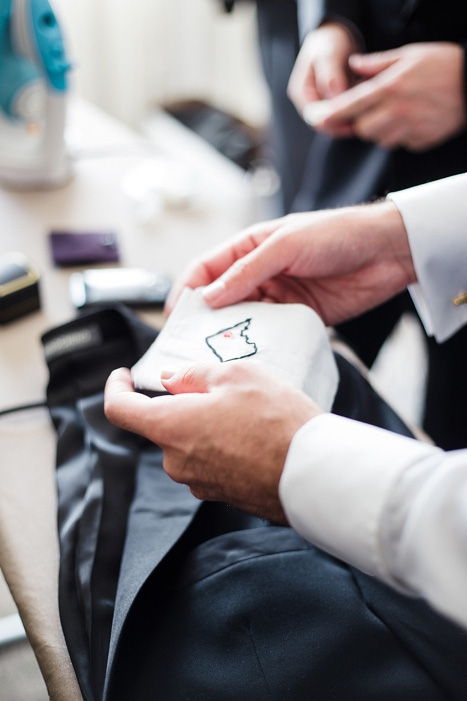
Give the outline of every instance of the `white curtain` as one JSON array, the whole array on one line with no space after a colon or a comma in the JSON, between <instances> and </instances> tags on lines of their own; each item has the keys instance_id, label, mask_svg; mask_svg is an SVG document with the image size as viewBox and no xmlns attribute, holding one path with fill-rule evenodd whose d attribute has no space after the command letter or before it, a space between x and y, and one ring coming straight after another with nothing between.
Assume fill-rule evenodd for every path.
<instances>
[{"instance_id":1,"label":"white curtain","mask_svg":"<svg viewBox=\"0 0 467 701\"><path fill-rule=\"evenodd\" d=\"M233 13L225 14L217 0L87 0L52 0L64 32L74 68L70 76L73 90L131 126L138 128L151 106L181 99L203 99L224 109L254 125L263 125L268 117L268 96L261 70L256 35L255 2L238 2Z\"/></svg>"}]
</instances>

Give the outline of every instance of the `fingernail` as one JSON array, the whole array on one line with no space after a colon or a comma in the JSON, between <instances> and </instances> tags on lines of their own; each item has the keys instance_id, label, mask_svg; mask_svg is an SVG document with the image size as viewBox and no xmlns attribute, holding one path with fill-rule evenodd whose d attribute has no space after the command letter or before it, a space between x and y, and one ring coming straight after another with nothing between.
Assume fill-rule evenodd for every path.
<instances>
[{"instance_id":1,"label":"fingernail","mask_svg":"<svg viewBox=\"0 0 467 701\"><path fill-rule=\"evenodd\" d=\"M160 375L160 379L163 380L168 380L172 378L175 374L177 372L176 368L170 368L168 367L161 370Z\"/></svg>"},{"instance_id":2,"label":"fingernail","mask_svg":"<svg viewBox=\"0 0 467 701\"><path fill-rule=\"evenodd\" d=\"M322 121L330 114L331 110L329 106L329 102L327 100L323 100L320 102L316 102L310 103L306 105L303 111L303 118L310 126L314 126Z\"/></svg>"},{"instance_id":3,"label":"fingernail","mask_svg":"<svg viewBox=\"0 0 467 701\"><path fill-rule=\"evenodd\" d=\"M218 279L206 287L203 291L203 297L207 302L212 301L218 297L225 289L225 283L222 279Z\"/></svg>"},{"instance_id":4,"label":"fingernail","mask_svg":"<svg viewBox=\"0 0 467 701\"><path fill-rule=\"evenodd\" d=\"M349 63L350 65L355 64L360 64L361 62L365 60L362 54L356 53L349 56Z\"/></svg>"},{"instance_id":5,"label":"fingernail","mask_svg":"<svg viewBox=\"0 0 467 701\"><path fill-rule=\"evenodd\" d=\"M112 370L109 376L112 376L120 374L124 371L125 371L125 369L124 367L120 367Z\"/></svg>"}]
</instances>

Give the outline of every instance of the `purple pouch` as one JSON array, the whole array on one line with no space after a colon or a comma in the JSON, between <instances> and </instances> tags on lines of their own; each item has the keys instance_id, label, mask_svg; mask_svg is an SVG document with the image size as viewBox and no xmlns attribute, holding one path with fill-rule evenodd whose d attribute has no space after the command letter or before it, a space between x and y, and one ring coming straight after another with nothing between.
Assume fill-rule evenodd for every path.
<instances>
[{"instance_id":1,"label":"purple pouch","mask_svg":"<svg viewBox=\"0 0 467 701\"><path fill-rule=\"evenodd\" d=\"M52 231L49 236L52 258L54 262L57 266L67 266L94 263L115 262L119 262L119 253L117 239L114 233L105 231L99 232L80 232Z\"/></svg>"}]
</instances>

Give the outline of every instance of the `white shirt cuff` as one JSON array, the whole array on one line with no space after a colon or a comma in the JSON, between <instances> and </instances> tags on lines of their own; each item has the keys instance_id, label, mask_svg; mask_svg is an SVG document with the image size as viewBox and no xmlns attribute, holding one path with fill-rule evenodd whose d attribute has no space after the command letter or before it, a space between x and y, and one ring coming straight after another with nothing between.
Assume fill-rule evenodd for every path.
<instances>
[{"instance_id":1,"label":"white shirt cuff","mask_svg":"<svg viewBox=\"0 0 467 701\"><path fill-rule=\"evenodd\" d=\"M395 203L401 213L407 232L418 282L409 288L418 312L428 334L434 336L439 343L445 340L467 323L467 305L456 306L453 302L454 298L467 291L467 174L461 174L390 194L386 197Z\"/></svg>"}]
</instances>

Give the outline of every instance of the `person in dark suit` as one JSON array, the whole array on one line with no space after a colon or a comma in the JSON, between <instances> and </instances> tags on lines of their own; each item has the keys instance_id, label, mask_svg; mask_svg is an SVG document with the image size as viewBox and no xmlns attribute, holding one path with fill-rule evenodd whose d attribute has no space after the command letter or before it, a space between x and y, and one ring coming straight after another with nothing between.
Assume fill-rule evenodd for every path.
<instances>
[{"instance_id":1,"label":"person in dark suit","mask_svg":"<svg viewBox=\"0 0 467 701\"><path fill-rule=\"evenodd\" d=\"M360 73L355 59L351 70L347 63L350 54L357 51L366 53L383 52L430 44L433 49L448 45L457 47L463 65L467 40L467 26L461 2L449 2L441 8L432 0L324 0L316 13L315 0L256 0L260 46L265 76L270 87L272 104L271 145L282 184L282 212L306 211L356 204L378 199L387 193L463 172L467 169L467 137L465 118L465 86L462 74L458 81L459 98L463 105L462 123L429 144L415 147L410 143L380 143L376 134L359 132L354 123L345 129L315 124L314 130L304 122L297 87L291 80L306 59L303 52L310 51L309 64L321 57L321 65L331 65L331 51L341 50L345 58L346 80L334 92L318 96L336 99L339 93L352 86L352 79L364 79L368 86L371 80L368 61L364 73L361 67L367 56L360 58ZM445 449L465 447L463 420L457 407L467 388L467 374L462 361L467 341L467 329L462 329L441 347L428 338L428 376L423 427L436 443ZM368 366L372 364L382 344L404 312L413 310L409 296L405 293L376 309L336 328ZM321 41L324 33L336 29L348 38L348 53L336 42L334 49ZM299 26L299 20L310 8L314 10L314 27ZM440 70L444 70L443 55L440 51ZM299 108L295 109L287 91ZM443 116L440 121L448 124Z\"/></svg>"}]
</instances>

